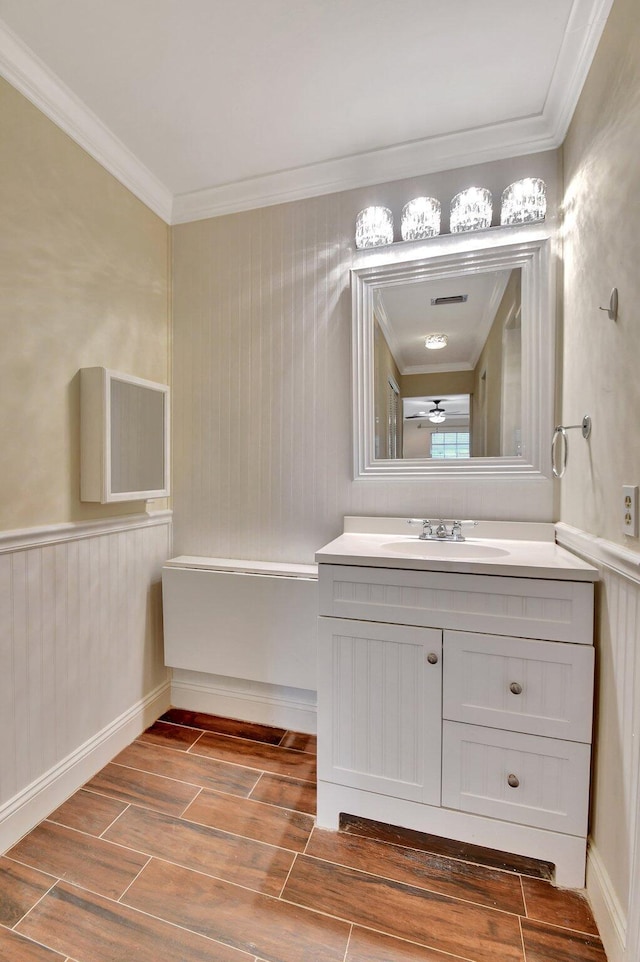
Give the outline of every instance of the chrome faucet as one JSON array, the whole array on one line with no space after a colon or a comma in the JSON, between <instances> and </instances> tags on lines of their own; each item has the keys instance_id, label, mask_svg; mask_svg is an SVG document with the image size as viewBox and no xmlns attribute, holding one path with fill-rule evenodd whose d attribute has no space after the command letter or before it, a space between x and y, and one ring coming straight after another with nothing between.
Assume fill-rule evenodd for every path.
<instances>
[{"instance_id":1,"label":"chrome faucet","mask_svg":"<svg viewBox=\"0 0 640 962\"><path fill-rule=\"evenodd\" d=\"M431 519L410 519L407 523L413 525L422 525L422 530L419 536L419 540L431 540L461 542L466 540L462 532L462 525L466 523L477 527L478 521L452 521L450 530L447 529L447 524L443 519L439 519L437 522Z\"/></svg>"}]
</instances>

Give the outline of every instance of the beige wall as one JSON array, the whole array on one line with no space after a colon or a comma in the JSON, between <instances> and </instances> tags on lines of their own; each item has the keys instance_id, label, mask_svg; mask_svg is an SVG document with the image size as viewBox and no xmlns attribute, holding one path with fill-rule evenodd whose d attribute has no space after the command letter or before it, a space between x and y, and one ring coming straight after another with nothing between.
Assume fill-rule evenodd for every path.
<instances>
[{"instance_id":1,"label":"beige wall","mask_svg":"<svg viewBox=\"0 0 640 962\"><path fill-rule=\"evenodd\" d=\"M374 329L374 405L376 432L376 449L379 457L387 457L389 441L389 422L387 405L389 397L389 378L393 379L400 393L401 378L400 373L382 330L376 318ZM397 456L402 458L403 430L403 420L402 393L398 397L396 425L397 437Z\"/></svg>"},{"instance_id":2,"label":"beige wall","mask_svg":"<svg viewBox=\"0 0 640 962\"><path fill-rule=\"evenodd\" d=\"M410 397L433 396L452 394L471 394L473 390L473 371L459 371L457 372L402 375L401 386L403 397Z\"/></svg>"},{"instance_id":3,"label":"beige wall","mask_svg":"<svg viewBox=\"0 0 640 962\"><path fill-rule=\"evenodd\" d=\"M577 432L571 432L568 468L561 486L561 520L596 535L638 551L640 543L620 532L622 483L640 483L640 325L639 321L640 285L640 18L637 0L616 0L564 144L566 207L564 258L564 342L562 422L577 424L586 412L593 417L593 435L587 445ZM639 588L627 581L623 608L611 596L607 582L600 587L598 626L599 701L592 829L593 842L624 913L628 909L629 869L635 814L627 805L634 788L629 786L630 772L636 770L638 747L621 739L625 726L620 695L634 685L633 652L622 643ZM620 315L616 324L597 308L608 303L611 287L620 289ZM628 704L640 704L640 683L636 681L636 693Z\"/></svg>"},{"instance_id":4,"label":"beige wall","mask_svg":"<svg viewBox=\"0 0 640 962\"><path fill-rule=\"evenodd\" d=\"M354 224L359 209L378 202L391 207L398 223L404 202L424 192L440 197L444 208L457 191L477 182L489 186L498 201L502 188L524 175L540 175L548 182L550 216L557 210L560 175L558 152L548 152L177 226L173 231L174 267L174 439L175 544L177 552L239 558L311 562L316 549L341 532L344 514L554 520L552 482L515 482L353 481L350 267L355 263Z\"/></svg>"},{"instance_id":5,"label":"beige wall","mask_svg":"<svg viewBox=\"0 0 640 962\"><path fill-rule=\"evenodd\" d=\"M5 81L0 80L0 209L2 216L0 235L0 433L2 452L0 479L0 531L140 511L141 503L103 506L79 502L79 368L96 364L162 382L167 382L169 338L169 228Z\"/></svg>"},{"instance_id":6,"label":"beige wall","mask_svg":"<svg viewBox=\"0 0 640 962\"><path fill-rule=\"evenodd\" d=\"M513 270L499 306L493 323L473 373L473 384L471 391L473 398L472 415L472 455L482 457L496 457L502 454L515 454L512 450L503 451L502 440L503 419L505 415L502 409L507 375L505 368L503 351L504 343L504 326L515 307L521 300L521 270ZM484 374L484 387L480 384Z\"/></svg>"}]
</instances>

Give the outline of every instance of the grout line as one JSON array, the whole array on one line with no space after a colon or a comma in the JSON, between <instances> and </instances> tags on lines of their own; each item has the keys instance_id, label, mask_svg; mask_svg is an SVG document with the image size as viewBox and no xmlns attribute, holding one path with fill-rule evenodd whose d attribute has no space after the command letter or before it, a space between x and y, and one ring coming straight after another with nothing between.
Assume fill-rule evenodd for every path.
<instances>
[{"instance_id":1,"label":"grout line","mask_svg":"<svg viewBox=\"0 0 640 962\"><path fill-rule=\"evenodd\" d=\"M311 831L308 838L303 851L301 854L305 855L307 854L307 850L316 829L315 824Z\"/></svg>"},{"instance_id":2,"label":"grout line","mask_svg":"<svg viewBox=\"0 0 640 962\"><path fill-rule=\"evenodd\" d=\"M202 793L204 790L201 786L198 791L194 797L185 805L181 812L172 817L174 817L184 821L191 822L195 821L192 819L184 819L184 815L185 813Z\"/></svg>"},{"instance_id":3,"label":"grout line","mask_svg":"<svg viewBox=\"0 0 640 962\"><path fill-rule=\"evenodd\" d=\"M97 837L106 841L110 841L108 839L104 839L104 836L118 821L132 806L132 803L125 803L125 807L122 812L117 815L109 825L105 828L101 834Z\"/></svg>"},{"instance_id":4,"label":"grout line","mask_svg":"<svg viewBox=\"0 0 640 962\"><path fill-rule=\"evenodd\" d=\"M527 955L525 946L523 929L522 924L522 917L520 917L518 921L519 925L519 929L521 941L523 957L523 962L526 962L526 957Z\"/></svg>"},{"instance_id":5,"label":"grout line","mask_svg":"<svg viewBox=\"0 0 640 962\"><path fill-rule=\"evenodd\" d=\"M296 853L293 858L292 862L280 891L279 895L277 896L278 900L282 900L283 893L288 881L294 866L296 863L298 857L298 853Z\"/></svg>"},{"instance_id":6,"label":"grout line","mask_svg":"<svg viewBox=\"0 0 640 962\"><path fill-rule=\"evenodd\" d=\"M247 962L251 959L251 953L215 939L200 932L177 923L158 915L156 915L121 900L129 889L130 884L117 900L88 888L77 883L66 880L56 880L63 881L73 888L108 902L115 906L120 906L143 916L158 921L163 924L187 933L198 936L214 944L227 948L231 947L247 957ZM70 956L68 962L76 962ZM48 946L44 946L52 951L57 951ZM148 861L141 871L149 865ZM154 860L150 857L149 861Z\"/></svg>"},{"instance_id":7,"label":"grout line","mask_svg":"<svg viewBox=\"0 0 640 962\"><path fill-rule=\"evenodd\" d=\"M348 954L349 947L353 933L354 923L351 923L348 935L343 958L343 962L346 962Z\"/></svg>"},{"instance_id":8,"label":"grout line","mask_svg":"<svg viewBox=\"0 0 640 962\"><path fill-rule=\"evenodd\" d=\"M520 883L522 895L524 910L524 917L527 918L528 916L528 911L526 898L522 876L520 876Z\"/></svg>"},{"instance_id":9,"label":"grout line","mask_svg":"<svg viewBox=\"0 0 640 962\"><path fill-rule=\"evenodd\" d=\"M427 892L440 898L463 906L470 905L512 917L520 918L518 913L494 906L483 902L479 902L444 893L435 889L412 882L401 881L393 877L375 873L315 855L305 855L305 857L310 859L365 876L373 878L414 889L420 892Z\"/></svg>"},{"instance_id":10,"label":"grout line","mask_svg":"<svg viewBox=\"0 0 640 962\"><path fill-rule=\"evenodd\" d=\"M512 877L517 876L530 878L551 884L550 880L537 875L530 875L526 872L516 869L503 868L467 858L435 852L428 849L420 848L398 841L393 841L362 833L339 830L342 835L363 839L383 845L389 845L419 853L437 859L442 859L466 865L489 872L498 872L505 876Z\"/></svg>"},{"instance_id":11,"label":"grout line","mask_svg":"<svg viewBox=\"0 0 640 962\"><path fill-rule=\"evenodd\" d=\"M123 898L130 888L139 877L146 867L148 866L152 859L152 856L148 856L148 859L135 876L125 888L116 901L120 903ZM140 854L146 854L145 852Z\"/></svg>"},{"instance_id":12,"label":"grout line","mask_svg":"<svg viewBox=\"0 0 640 962\"><path fill-rule=\"evenodd\" d=\"M15 930L15 927L23 921L51 891L60 880L59 877L52 876L53 880L52 884L49 887L38 899L21 918L17 920L10 929Z\"/></svg>"}]
</instances>

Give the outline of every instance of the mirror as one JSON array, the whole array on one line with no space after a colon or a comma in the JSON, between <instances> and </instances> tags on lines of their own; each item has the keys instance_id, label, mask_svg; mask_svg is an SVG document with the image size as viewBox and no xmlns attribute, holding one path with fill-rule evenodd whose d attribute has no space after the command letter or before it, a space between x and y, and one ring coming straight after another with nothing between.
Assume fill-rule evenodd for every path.
<instances>
[{"instance_id":1,"label":"mirror","mask_svg":"<svg viewBox=\"0 0 640 962\"><path fill-rule=\"evenodd\" d=\"M354 369L355 478L412 478L444 476L551 477L548 441L553 428L554 353L555 349L554 291L548 230L539 225L527 228L494 228L475 235L451 235L361 253L352 273ZM428 350L424 342L428 334L445 334L443 349Z\"/></svg>"},{"instance_id":2,"label":"mirror","mask_svg":"<svg viewBox=\"0 0 640 962\"><path fill-rule=\"evenodd\" d=\"M376 458L451 458L519 456L521 448L521 268L515 268L393 285L376 291L374 302L374 422ZM427 348L428 335L435 336L435 348Z\"/></svg>"}]
</instances>

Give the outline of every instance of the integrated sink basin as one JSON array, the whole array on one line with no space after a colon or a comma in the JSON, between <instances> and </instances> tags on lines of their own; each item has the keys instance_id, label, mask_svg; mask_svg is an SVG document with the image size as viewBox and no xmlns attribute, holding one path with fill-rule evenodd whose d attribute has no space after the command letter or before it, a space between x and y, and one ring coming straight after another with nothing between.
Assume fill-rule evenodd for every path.
<instances>
[{"instance_id":1,"label":"integrated sink basin","mask_svg":"<svg viewBox=\"0 0 640 962\"><path fill-rule=\"evenodd\" d=\"M508 556L510 552L504 548L471 541L440 541L409 538L402 540L398 540L381 543L380 548L392 554L421 558L462 560L469 559L481 560Z\"/></svg>"}]
</instances>

